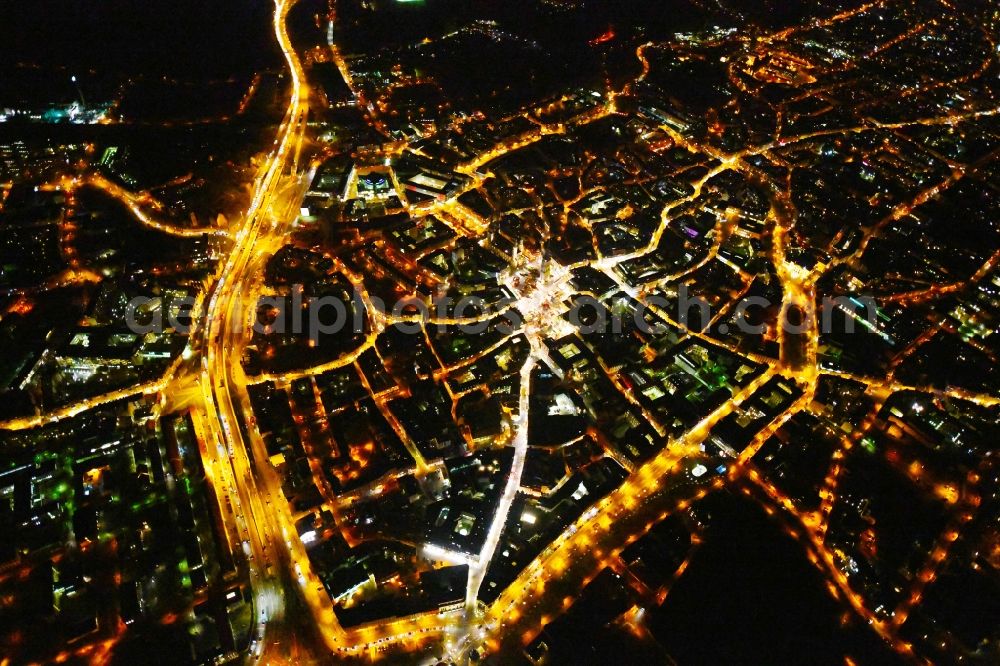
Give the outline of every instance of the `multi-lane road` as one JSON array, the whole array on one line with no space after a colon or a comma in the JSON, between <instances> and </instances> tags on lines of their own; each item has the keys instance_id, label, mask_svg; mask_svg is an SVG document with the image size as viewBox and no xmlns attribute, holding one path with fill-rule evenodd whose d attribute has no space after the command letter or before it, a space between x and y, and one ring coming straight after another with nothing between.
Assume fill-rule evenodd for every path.
<instances>
[{"instance_id":1,"label":"multi-lane road","mask_svg":"<svg viewBox=\"0 0 1000 666\"><path fill-rule=\"evenodd\" d=\"M301 152L308 109L308 95L300 62L294 51L285 26L285 17L295 0L275 0L274 32L291 74L290 101L273 148L259 174L250 207L236 234L228 257L223 263L206 302L201 379L206 408L203 421L209 438L207 461L220 495L226 497L240 545L248 561L254 602L255 627L250 656L258 658L277 641L274 628L280 625L293 581L289 572L296 571L301 578L300 567L288 560L294 533L280 494L280 483L253 428L241 415L249 412L249 399L241 364L240 350L254 312L252 290L247 287L261 266L275 237L283 232L282 223L287 221L288 191L294 200L308 180L296 174L298 157Z\"/></svg>"}]
</instances>

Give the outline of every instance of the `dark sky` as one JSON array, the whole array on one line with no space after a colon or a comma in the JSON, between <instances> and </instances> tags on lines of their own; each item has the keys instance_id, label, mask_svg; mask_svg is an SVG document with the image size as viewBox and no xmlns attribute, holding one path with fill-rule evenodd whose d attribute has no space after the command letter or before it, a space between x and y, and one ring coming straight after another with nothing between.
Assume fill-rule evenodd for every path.
<instances>
[{"instance_id":1,"label":"dark sky","mask_svg":"<svg viewBox=\"0 0 1000 666\"><path fill-rule=\"evenodd\" d=\"M16 63L30 63L51 66L68 66L83 71L95 69L105 76L125 76L135 73L181 76L185 78L218 77L246 73L275 62L270 16L272 5L268 0L29 0L0 0L0 68L5 71Z\"/></svg>"}]
</instances>

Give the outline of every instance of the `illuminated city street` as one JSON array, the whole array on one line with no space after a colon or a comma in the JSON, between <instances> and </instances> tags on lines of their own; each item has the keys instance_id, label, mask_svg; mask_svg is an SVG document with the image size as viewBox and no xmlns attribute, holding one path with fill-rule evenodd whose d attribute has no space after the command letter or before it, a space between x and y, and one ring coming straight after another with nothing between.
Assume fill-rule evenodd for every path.
<instances>
[{"instance_id":1,"label":"illuminated city street","mask_svg":"<svg viewBox=\"0 0 1000 666\"><path fill-rule=\"evenodd\" d=\"M987 664L1000 660L1000 284L1000 13L994 3L823 0L810 7L731 1L610 4L540 0L495 4L413 0L273 0L211 9L184 2L141 18L117 5L86 9L74 3L53 19L52 52L32 44L46 10L26 8L14 18L0 92L0 527L0 664L552 664L602 663Z\"/></svg>"}]
</instances>

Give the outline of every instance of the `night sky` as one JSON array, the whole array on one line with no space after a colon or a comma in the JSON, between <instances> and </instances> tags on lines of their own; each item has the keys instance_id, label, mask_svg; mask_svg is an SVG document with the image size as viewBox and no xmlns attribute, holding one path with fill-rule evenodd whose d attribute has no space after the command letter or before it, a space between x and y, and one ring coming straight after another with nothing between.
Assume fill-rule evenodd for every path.
<instances>
[{"instance_id":1,"label":"night sky","mask_svg":"<svg viewBox=\"0 0 1000 666\"><path fill-rule=\"evenodd\" d=\"M271 3L261 0L180 0L152 2L145 0L40 0L36 2L16 2L4 0L0 4L0 95L0 104L34 92L21 84L36 64L50 71L60 71L73 62L74 74L92 79L90 85L111 86L125 77L141 74L148 77L171 76L192 80L243 75L279 63L271 34Z\"/></svg>"}]
</instances>

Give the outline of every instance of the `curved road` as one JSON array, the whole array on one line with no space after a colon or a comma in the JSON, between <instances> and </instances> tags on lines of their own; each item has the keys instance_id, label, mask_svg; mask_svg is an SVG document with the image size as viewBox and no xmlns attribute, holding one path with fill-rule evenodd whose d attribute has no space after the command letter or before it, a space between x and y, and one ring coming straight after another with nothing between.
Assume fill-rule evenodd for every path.
<instances>
[{"instance_id":1,"label":"curved road","mask_svg":"<svg viewBox=\"0 0 1000 666\"><path fill-rule=\"evenodd\" d=\"M218 490L229 499L239 539L250 564L250 580L254 601L255 629L251 643L251 659L261 659L267 663L287 661L295 647L280 626L286 603L298 596L291 572L301 576L299 566L288 561L293 542L301 548L288 517L280 491L280 481L268 462L266 451L251 424L242 422L239 413L249 413L249 399L239 351L250 323L248 317L254 313L252 289L246 288L266 256L266 249L279 231L278 223L288 219L282 206L284 190L302 184L294 175L304 136L308 94L300 65L285 28L285 16L296 0L275 0L274 32L291 74L291 97L274 146L257 180L253 199L231 250L210 293L205 312L205 351L201 367L201 382L207 409L207 426L211 438L206 464L211 468ZM284 658L271 653L279 645Z\"/></svg>"}]
</instances>

